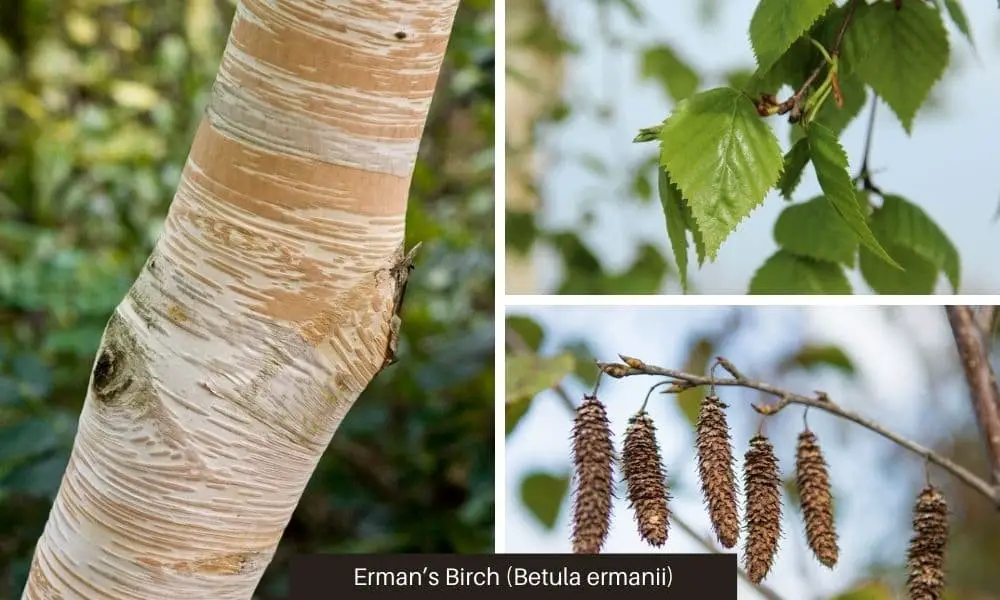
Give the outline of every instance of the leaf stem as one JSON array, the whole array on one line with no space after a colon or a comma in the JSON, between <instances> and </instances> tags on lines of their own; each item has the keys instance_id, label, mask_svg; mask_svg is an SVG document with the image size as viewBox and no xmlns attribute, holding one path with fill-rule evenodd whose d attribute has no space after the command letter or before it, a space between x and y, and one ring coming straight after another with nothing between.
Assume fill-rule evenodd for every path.
<instances>
[{"instance_id":1,"label":"leaf stem","mask_svg":"<svg viewBox=\"0 0 1000 600\"><path fill-rule=\"evenodd\" d=\"M807 40L811 43L820 51L828 65L833 65L833 59L824 46L811 36L808 36Z\"/></svg>"}]
</instances>

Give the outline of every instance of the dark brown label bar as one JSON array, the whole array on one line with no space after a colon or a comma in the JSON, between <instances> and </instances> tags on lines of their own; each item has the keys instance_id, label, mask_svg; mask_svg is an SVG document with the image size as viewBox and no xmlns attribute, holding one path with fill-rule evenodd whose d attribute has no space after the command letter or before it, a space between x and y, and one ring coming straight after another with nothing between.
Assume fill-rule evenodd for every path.
<instances>
[{"instance_id":1,"label":"dark brown label bar","mask_svg":"<svg viewBox=\"0 0 1000 600\"><path fill-rule=\"evenodd\" d=\"M555 555L443 555L414 554L410 555L312 555L295 557L291 570L291 600L375 598L401 598L468 599L473 592L476 599L503 598L510 591L543 591L549 599L596 600L643 599L672 600L734 600L737 596L737 567L735 554Z\"/></svg>"}]
</instances>

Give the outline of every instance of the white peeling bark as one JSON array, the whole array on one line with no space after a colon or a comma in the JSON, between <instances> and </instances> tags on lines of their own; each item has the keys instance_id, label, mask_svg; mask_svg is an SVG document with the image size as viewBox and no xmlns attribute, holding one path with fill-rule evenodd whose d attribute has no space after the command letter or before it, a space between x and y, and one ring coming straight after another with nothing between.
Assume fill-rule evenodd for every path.
<instances>
[{"instance_id":1,"label":"white peeling bark","mask_svg":"<svg viewBox=\"0 0 1000 600\"><path fill-rule=\"evenodd\" d=\"M94 367L71 458L47 524L36 549L23 599L77 599L250 598L320 457L352 403L383 366L390 340L397 282L391 271L401 258L406 200L418 145L459 0L244 0L239 5L207 114L197 134L162 235L141 274L108 323Z\"/></svg>"}]
</instances>

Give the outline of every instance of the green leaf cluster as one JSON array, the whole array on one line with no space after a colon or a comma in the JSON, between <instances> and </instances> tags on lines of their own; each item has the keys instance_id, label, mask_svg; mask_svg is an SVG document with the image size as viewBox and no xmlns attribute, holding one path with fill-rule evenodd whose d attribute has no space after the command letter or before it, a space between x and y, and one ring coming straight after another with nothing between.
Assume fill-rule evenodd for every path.
<instances>
[{"instance_id":1,"label":"green leaf cluster","mask_svg":"<svg viewBox=\"0 0 1000 600\"><path fill-rule=\"evenodd\" d=\"M916 116L948 65L950 46L943 14L972 42L968 22L958 0L938 4L922 2L849 2L841 6L831 0L760 0L749 26L749 37L757 65L755 73L741 79L742 87L721 87L690 93L698 79L679 75L673 51L659 47L644 54L644 73L669 72L674 75L662 83L677 103L662 125L641 130L636 142L659 142L659 192L669 240L684 289L688 289L689 246L694 243L699 266L717 259L724 242L764 201L773 189L790 202L807 169L811 166L822 190L821 196L786 206L775 225L774 236L779 248L753 275L749 293L788 294L852 294L846 270L857 268L869 287L877 293L932 294L942 273L956 292L960 284L959 256L946 234L915 203L876 187L864 159L856 176L839 136L872 96L885 103L908 134L913 130ZM784 152L767 120L786 113L794 124L791 146Z\"/></svg>"}]
</instances>

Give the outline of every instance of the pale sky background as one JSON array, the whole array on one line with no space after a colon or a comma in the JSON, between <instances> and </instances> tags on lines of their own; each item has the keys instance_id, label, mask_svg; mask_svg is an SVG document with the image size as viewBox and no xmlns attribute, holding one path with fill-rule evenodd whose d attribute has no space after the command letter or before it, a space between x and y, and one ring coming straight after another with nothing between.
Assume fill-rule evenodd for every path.
<instances>
[{"instance_id":1,"label":"pale sky background","mask_svg":"<svg viewBox=\"0 0 1000 600\"><path fill-rule=\"evenodd\" d=\"M934 445L935 437L972 420L962 379L942 377L936 372L957 373L950 331L942 309L935 307L896 308L896 321L881 307L747 307L752 315L722 352L745 373L806 394L821 388L836 401L924 445ZM841 542L841 561L833 572L819 565L805 549L800 519L784 521L785 534L775 568L766 582L789 600L827 599L864 574L862 569L871 562L897 563L905 560L913 499L923 482L922 462L878 435L813 409L809 414L809 427L817 433L827 458L839 511L837 518ZM589 341L601 360L614 360L618 352L664 367L682 368L692 337L717 327L731 309L726 307L510 308L507 315L522 314L536 319L547 331L542 354L580 337ZM539 469L561 474L569 470L571 415L552 391L540 395L505 445L505 552L557 553L570 552L569 498L565 499L555 531L547 533L521 504L518 485L525 474ZM706 535L711 529L699 492L691 428L666 396L654 396L650 404L674 497L671 508ZM859 370L854 380L829 370L775 379L766 369L802 341L840 344ZM653 550L640 541L623 493L619 493L606 551L616 553L666 552L704 552L702 547L673 526L665 549ZM629 416L637 410L654 378L635 377L622 380L604 379L599 395L607 407L619 445ZM748 403L760 398L742 389L722 388L719 395L728 403L736 456L740 462L758 419ZM766 427L775 446L784 477L794 473L794 444L802 422L802 407L789 407ZM569 393L577 403L585 389L568 377ZM952 486L955 480L935 470L934 483ZM759 597L748 588L741 588L740 599ZM931 405L935 416L932 423L923 416Z\"/></svg>"},{"instance_id":2,"label":"pale sky background","mask_svg":"<svg viewBox=\"0 0 1000 600\"><path fill-rule=\"evenodd\" d=\"M614 268L625 268L632 261L638 240L650 240L665 250L669 247L659 203L634 208L616 199L629 195L630 166L656 152L655 144L631 144L638 128L658 124L673 106L655 82L639 83L639 54L631 47L667 41L700 72L721 73L736 67L752 67L753 57L746 30L757 0L717 0L720 18L710 26L699 26L698 1L633 0L644 9L648 21L638 26L617 9L609 27L625 36L629 46L615 52L604 47L598 32L597 2L550 0L549 5L564 34L581 48L581 53L568 59L568 80L565 97L571 106L603 99L616 107L616 117L606 125L580 113L542 133L540 147L548 155L540 184L544 201L541 222L549 228L578 230L582 200L599 197L596 223L583 239ZM941 112L918 116L909 138L886 106L879 106L872 158L877 183L885 190L906 197L926 210L957 246L962 260L962 293L1000 293L1000 224L994 220L1000 198L1000 171L997 167L1000 120L997 116L997 99L1000 95L1000 12L995 1L961 0L973 27L980 58L976 58L965 39L950 24L953 69L939 89L946 104ZM745 293L752 274L776 248L772 235L773 225L785 203L774 193L722 246L717 261L694 273L692 280L700 293ZM560 278L560 261L540 250L535 270L540 293L552 293ZM867 107L841 138L855 173L863 146L867 118ZM604 158L612 175L593 174L576 161L558 158L586 153ZM810 166L795 196L798 201L819 194L819 188ZM858 274L850 273L856 293L868 291ZM778 136L787 150L787 123L778 127ZM938 292L951 293L942 276Z\"/></svg>"}]
</instances>

